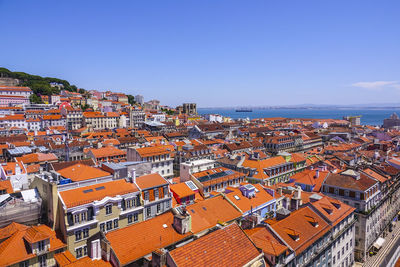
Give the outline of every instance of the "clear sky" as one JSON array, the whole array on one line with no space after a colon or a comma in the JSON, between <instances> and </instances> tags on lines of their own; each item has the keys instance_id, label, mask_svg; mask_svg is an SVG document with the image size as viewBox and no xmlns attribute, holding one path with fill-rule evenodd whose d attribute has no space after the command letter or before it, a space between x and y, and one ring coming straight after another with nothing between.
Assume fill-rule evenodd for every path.
<instances>
[{"instance_id":1,"label":"clear sky","mask_svg":"<svg viewBox=\"0 0 400 267\"><path fill-rule=\"evenodd\" d=\"M337 0L329 1L207 0L192 0L68 1L39 1L0 0L0 66L16 71L65 79L85 89L112 90L132 94L141 94L148 100L155 98L168 105L174 106L187 101L197 102L200 107L251 105L321 104L400 103L400 1Z\"/></svg>"}]
</instances>

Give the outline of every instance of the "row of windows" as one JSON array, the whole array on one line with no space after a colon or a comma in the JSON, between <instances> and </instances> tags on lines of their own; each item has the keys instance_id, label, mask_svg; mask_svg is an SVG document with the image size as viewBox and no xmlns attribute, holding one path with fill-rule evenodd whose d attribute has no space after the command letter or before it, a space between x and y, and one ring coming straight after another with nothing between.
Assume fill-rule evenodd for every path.
<instances>
[{"instance_id":1,"label":"row of windows","mask_svg":"<svg viewBox=\"0 0 400 267\"><path fill-rule=\"evenodd\" d=\"M87 256L88 254L87 246L86 245L82 247L80 247L75 249L76 254L76 258L78 258L78 259L82 257Z\"/></svg>"},{"instance_id":2,"label":"row of windows","mask_svg":"<svg viewBox=\"0 0 400 267\"><path fill-rule=\"evenodd\" d=\"M89 237L89 228L83 228L85 229L75 231L75 237L76 241L78 241Z\"/></svg>"},{"instance_id":3,"label":"row of windows","mask_svg":"<svg viewBox=\"0 0 400 267\"><path fill-rule=\"evenodd\" d=\"M108 221L105 223L101 223L100 226L100 231L104 232L106 231L110 231L110 230L118 228L119 222L118 218L113 220Z\"/></svg>"}]
</instances>

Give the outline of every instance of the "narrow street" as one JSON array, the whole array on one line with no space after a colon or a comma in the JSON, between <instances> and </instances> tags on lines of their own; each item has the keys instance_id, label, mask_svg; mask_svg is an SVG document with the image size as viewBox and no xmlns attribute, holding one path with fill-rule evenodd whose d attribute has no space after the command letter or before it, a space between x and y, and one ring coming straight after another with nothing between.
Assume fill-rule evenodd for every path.
<instances>
[{"instance_id":1,"label":"narrow street","mask_svg":"<svg viewBox=\"0 0 400 267\"><path fill-rule=\"evenodd\" d=\"M366 262L362 265L362 266L367 267L374 267L378 266L385 267L389 267L388 264L396 250L400 244L400 228L399 223L395 223L397 224L393 227L393 231L386 236L385 238L385 242L382 247L377 254L371 257L372 256L367 256ZM356 266L361 266L360 264L361 263L356 263ZM395 260L394 263L396 262Z\"/></svg>"}]
</instances>

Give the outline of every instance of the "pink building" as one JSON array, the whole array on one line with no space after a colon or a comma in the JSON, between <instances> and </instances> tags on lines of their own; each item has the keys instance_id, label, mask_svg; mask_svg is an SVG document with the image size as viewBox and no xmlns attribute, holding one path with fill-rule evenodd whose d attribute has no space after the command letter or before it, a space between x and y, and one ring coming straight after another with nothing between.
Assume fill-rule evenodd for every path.
<instances>
[{"instance_id":1,"label":"pink building","mask_svg":"<svg viewBox=\"0 0 400 267\"><path fill-rule=\"evenodd\" d=\"M0 107L6 107L15 105L20 104L29 104L29 102L30 102L28 98L24 96L14 95L0 95Z\"/></svg>"}]
</instances>

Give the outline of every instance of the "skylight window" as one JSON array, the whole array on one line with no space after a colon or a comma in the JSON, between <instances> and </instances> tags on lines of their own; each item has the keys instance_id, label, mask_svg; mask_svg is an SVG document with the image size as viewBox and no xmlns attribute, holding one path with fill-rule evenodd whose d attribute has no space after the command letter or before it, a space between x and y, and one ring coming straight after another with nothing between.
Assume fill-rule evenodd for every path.
<instances>
[{"instance_id":1,"label":"skylight window","mask_svg":"<svg viewBox=\"0 0 400 267\"><path fill-rule=\"evenodd\" d=\"M102 190L106 188L103 186L95 188L96 191Z\"/></svg>"},{"instance_id":2,"label":"skylight window","mask_svg":"<svg viewBox=\"0 0 400 267\"><path fill-rule=\"evenodd\" d=\"M85 193L93 192L93 189L86 189L88 190L83 190L84 194Z\"/></svg>"},{"instance_id":3,"label":"skylight window","mask_svg":"<svg viewBox=\"0 0 400 267\"><path fill-rule=\"evenodd\" d=\"M234 194L234 198L237 200L240 200L239 196L235 195Z\"/></svg>"}]
</instances>

